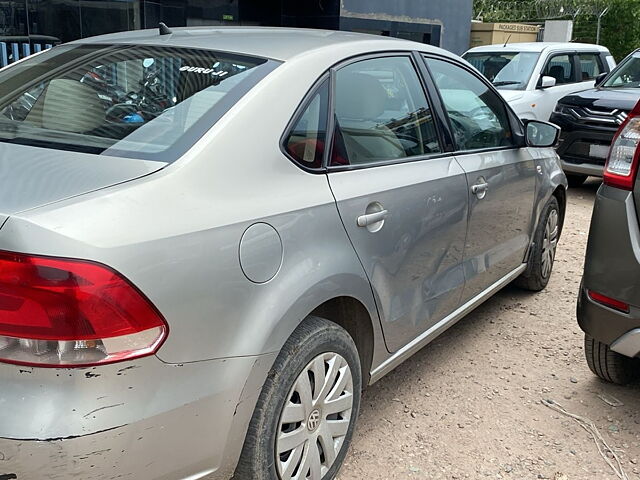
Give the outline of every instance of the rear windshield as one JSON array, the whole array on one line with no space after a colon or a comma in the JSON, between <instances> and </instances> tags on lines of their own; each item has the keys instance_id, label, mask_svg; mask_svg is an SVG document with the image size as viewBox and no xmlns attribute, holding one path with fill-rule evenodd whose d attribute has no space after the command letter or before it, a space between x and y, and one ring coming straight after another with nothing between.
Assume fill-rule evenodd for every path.
<instances>
[{"instance_id":1,"label":"rear windshield","mask_svg":"<svg viewBox=\"0 0 640 480\"><path fill-rule=\"evenodd\" d=\"M62 45L0 71L0 142L5 142L113 156L120 156L167 162L175 160L189 148L247 92L278 65L276 61L209 50L151 46L109 45Z\"/></svg>"}]
</instances>

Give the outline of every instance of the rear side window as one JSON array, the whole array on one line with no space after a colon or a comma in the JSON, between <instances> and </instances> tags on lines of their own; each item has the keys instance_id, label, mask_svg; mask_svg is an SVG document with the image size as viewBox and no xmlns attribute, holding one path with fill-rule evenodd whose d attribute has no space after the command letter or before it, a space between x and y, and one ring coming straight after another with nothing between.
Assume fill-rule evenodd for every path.
<instances>
[{"instance_id":1,"label":"rear side window","mask_svg":"<svg viewBox=\"0 0 640 480\"><path fill-rule=\"evenodd\" d=\"M337 71L335 82L335 109L336 129L331 164L335 166L348 164L353 165L366 164L433 154L441 151L430 107L416 71L410 57L384 57L351 63Z\"/></svg>"},{"instance_id":2,"label":"rear side window","mask_svg":"<svg viewBox=\"0 0 640 480\"><path fill-rule=\"evenodd\" d=\"M542 75L552 77L556 79L556 85L566 84L574 82L574 67L571 56L572 55L566 54L556 55L551 57L546 66Z\"/></svg>"},{"instance_id":3,"label":"rear side window","mask_svg":"<svg viewBox=\"0 0 640 480\"><path fill-rule=\"evenodd\" d=\"M578 56L580 68L580 73L582 81L586 81L595 79L603 71L600 58L598 54L590 53L586 53L584 54L579 54Z\"/></svg>"},{"instance_id":4,"label":"rear side window","mask_svg":"<svg viewBox=\"0 0 640 480\"><path fill-rule=\"evenodd\" d=\"M285 149L292 158L301 165L308 168L321 168L325 149L328 109L329 83L326 79L311 97L301 114L295 121L293 126L285 141Z\"/></svg>"},{"instance_id":5,"label":"rear side window","mask_svg":"<svg viewBox=\"0 0 640 480\"><path fill-rule=\"evenodd\" d=\"M0 72L0 141L107 155L122 156L168 162L176 159L190 147L251 88L279 64L275 61L214 51L167 47L118 45L64 45L53 49Z\"/></svg>"},{"instance_id":6,"label":"rear side window","mask_svg":"<svg viewBox=\"0 0 640 480\"><path fill-rule=\"evenodd\" d=\"M461 151L514 146L514 141L509 118L504 101L480 79L466 70L449 62L426 57L426 60L442 99L445 108L447 112L457 145L457 149Z\"/></svg>"}]
</instances>

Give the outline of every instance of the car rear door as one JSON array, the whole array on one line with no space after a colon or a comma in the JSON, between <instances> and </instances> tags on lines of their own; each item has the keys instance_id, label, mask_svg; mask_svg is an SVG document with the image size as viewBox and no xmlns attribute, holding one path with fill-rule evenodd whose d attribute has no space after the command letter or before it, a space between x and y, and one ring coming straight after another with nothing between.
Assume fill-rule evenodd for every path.
<instances>
[{"instance_id":1,"label":"car rear door","mask_svg":"<svg viewBox=\"0 0 640 480\"><path fill-rule=\"evenodd\" d=\"M521 126L508 109L503 99L483 78L467 67L450 60L429 56L426 62L440 94L441 104L449 119L456 146L456 157L467 176L469 202L469 214L464 265L466 283L462 299L463 303L476 296L495 283L499 281L522 265L531 240L532 216L536 184L536 170L533 158L527 148L520 148L514 134Z\"/></svg>"},{"instance_id":2,"label":"car rear door","mask_svg":"<svg viewBox=\"0 0 640 480\"><path fill-rule=\"evenodd\" d=\"M372 285L389 350L396 351L457 308L464 285L463 251L467 225L467 182L464 172L452 154L444 151L441 130L434 115L416 66L420 59L407 53L375 56L353 60L333 70L333 137L328 178L345 228Z\"/></svg>"}]
</instances>

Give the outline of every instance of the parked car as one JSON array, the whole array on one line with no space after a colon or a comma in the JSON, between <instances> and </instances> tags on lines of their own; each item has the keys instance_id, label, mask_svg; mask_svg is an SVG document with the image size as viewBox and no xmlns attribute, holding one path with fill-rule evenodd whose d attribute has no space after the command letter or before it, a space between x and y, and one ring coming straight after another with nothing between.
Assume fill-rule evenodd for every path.
<instances>
[{"instance_id":1,"label":"parked car","mask_svg":"<svg viewBox=\"0 0 640 480\"><path fill-rule=\"evenodd\" d=\"M474 47L462 56L488 78L509 103L519 117L526 119L548 120L558 100L570 93L592 88L597 76L614 68L615 61L606 47L596 45L575 43L536 42L538 43L520 43Z\"/></svg>"},{"instance_id":2,"label":"parked car","mask_svg":"<svg viewBox=\"0 0 640 480\"><path fill-rule=\"evenodd\" d=\"M571 186L579 186L590 176L602 177L604 164L613 138L620 125L626 120L628 114L640 99L640 50L636 50L628 56L608 75L602 74L598 79L596 88L566 96L559 101L550 121L562 127L561 139L558 149L564 170L567 174Z\"/></svg>"},{"instance_id":3,"label":"parked car","mask_svg":"<svg viewBox=\"0 0 640 480\"><path fill-rule=\"evenodd\" d=\"M539 121L520 122L489 82L459 58L440 49L408 41L334 31L216 27L120 33L65 44L0 71L0 332L0 453L0 476L22 479L125 477L144 479L235 479L333 479L347 452L359 409L362 388L378 380L511 281L536 292L548 283L564 216L566 180L554 150L559 128ZM9 115L11 104L40 91L30 111L20 118ZM88 72L100 72L100 81L87 81Z\"/></svg>"},{"instance_id":4,"label":"parked car","mask_svg":"<svg viewBox=\"0 0 640 480\"><path fill-rule=\"evenodd\" d=\"M597 192L589 236L583 277L578 300L577 316L579 324L585 333L585 352L588 365L594 374L607 381L620 384L626 384L640 377L640 262L640 232L637 212L640 208L640 183L638 179L640 159L640 103L637 103L615 136L604 171L603 184Z\"/></svg>"}]
</instances>

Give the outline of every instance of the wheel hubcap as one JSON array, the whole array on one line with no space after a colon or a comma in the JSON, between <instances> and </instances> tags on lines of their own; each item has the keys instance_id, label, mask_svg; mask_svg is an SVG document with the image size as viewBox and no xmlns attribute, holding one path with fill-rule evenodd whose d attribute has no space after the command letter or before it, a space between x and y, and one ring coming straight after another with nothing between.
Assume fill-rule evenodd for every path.
<instances>
[{"instance_id":1,"label":"wheel hubcap","mask_svg":"<svg viewBox=\"0 0 640 480\"><path fill-rule=\"evenodd\" d=\"M550 211L545 228L542 249L542 259L541 263L542 275L545 279L550 276L555 256L558 237L558 213L556 209Z\"/></svg>"},{"instance_id":2,"label":"wheel hubcap","mask_svg":"<svg viewBox=\"0 0 640 480\"><path fill-rule=\"evenodd\" d=\"M312 360L303 370L297 378L289 394L281 415L275 447L275 457L279 479L284 480L321 480L333 465L343 445L350 424L353 405L353 380L351 371L345 359L337 353L323 353Z\"/></svg>"},{"instance_id":3,"label":"wheel hubcap","mask_svg":"<svg viewBox=\"0 0 640 480\"><path fill-rule=\"evenodd\" d=\"M320 410L314 410L309 416L308 420L307 421L307 426L309 430L313 432L317 429L320 424L321 415L319 411Z\"/></svg>"}]
</instances>

